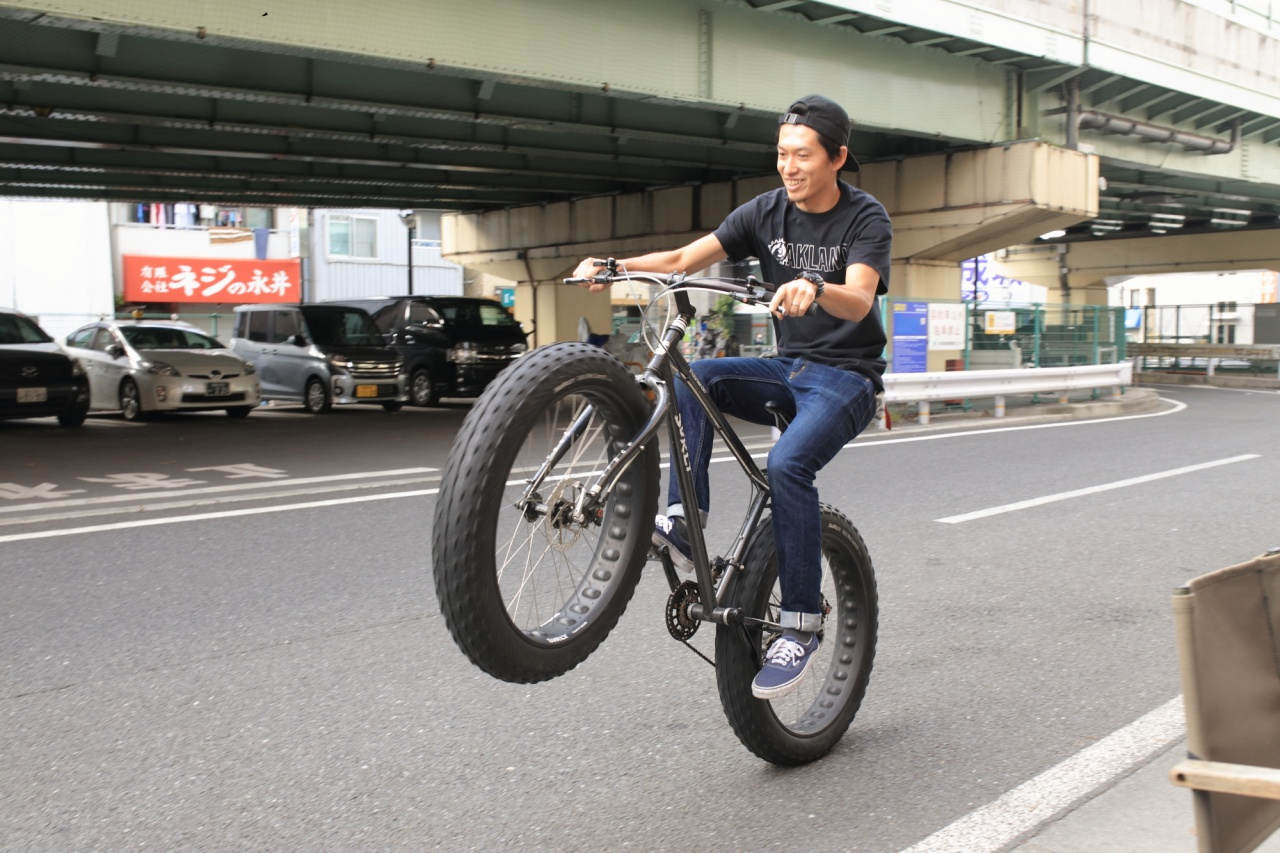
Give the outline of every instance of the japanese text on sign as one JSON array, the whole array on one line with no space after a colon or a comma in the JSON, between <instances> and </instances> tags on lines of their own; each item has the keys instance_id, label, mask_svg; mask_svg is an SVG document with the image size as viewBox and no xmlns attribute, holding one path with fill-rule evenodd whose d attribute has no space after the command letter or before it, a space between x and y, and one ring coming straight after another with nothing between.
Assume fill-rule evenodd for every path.
<instances>
[{"instance_id":1,"label":"japanese text on sign","mask_svg":"<svg viewBox=\"0 0 1280 853\"><path fill-rule=\"evenodd\" d=\"M123 255L124 299L136 302L200 302L215 303L294 302L301 300L301 267L299 259L216 259Z\"/></svg>"}]
</instances>

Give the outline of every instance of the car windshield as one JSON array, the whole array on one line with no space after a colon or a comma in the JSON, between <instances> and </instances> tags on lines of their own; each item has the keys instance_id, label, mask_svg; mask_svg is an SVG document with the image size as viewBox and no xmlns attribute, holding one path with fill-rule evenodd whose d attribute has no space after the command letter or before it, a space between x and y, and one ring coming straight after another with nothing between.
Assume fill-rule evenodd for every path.
<instances>
[{"instance_id":1,"label":"car windshield","mask_svg":"<svg viewBox=\"0 0 1280 853\"><path fill-rule=\"evenodd\" d=\"M25 317L16 314L0 313L0 344L46 343L51 342L51 338L42 331L36 324Z\"/></svg>"},{"instance_id":2,"label":"car windshield","mask_svg":"<svg viewBox=\"0 0 1280 853\"><path fill-rule=\"evenodd\" d=\"M144 326L120 326L119 331L128 343L137 350L162 349L206 349L225 348L225 345L216 339L197 331L172 327Z\"/></svg>"},{"instance_id":3,"label":"car windshield","mask_svg":"<svg viewBox=\"0 0 1280 853\"><path fill-rule=\"evenodd\" d=\"M322 346L384 346L385 340L374 325L370 316L364 310L342 307L309 307L301 309L315 343Z\"/></svg>"},{"instance_id":4,"label":"car windshield","mask_svg":"<svg viewBox=\"0 0 1280 853\"><path fill-rule=\"evenodd\" d=\"M449 323L463 327L518 327L518 322L499 302L441 302L435 307Z\"/></svg>"}]
</instances>

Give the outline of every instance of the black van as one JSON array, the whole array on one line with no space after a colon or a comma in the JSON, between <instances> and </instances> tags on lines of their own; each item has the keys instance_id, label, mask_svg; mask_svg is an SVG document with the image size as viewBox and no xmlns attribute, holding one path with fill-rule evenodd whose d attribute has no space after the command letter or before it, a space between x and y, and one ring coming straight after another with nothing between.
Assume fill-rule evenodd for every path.
<instances>
[{"instance_id":1,"label":"black van","mask_svg":"<svg viewBox=\"0 0 1280 853\"><path fill-rule=\"evenodd\" d=\"M498 373L527 350L526 334L517 320L497 300L447 296L401 296L396 297L332 300L367 310L390 346L403 357L409 378L409 403L419 406L433 406L441 396L459 397L477 397Z\"/></svg>"}]
</instances>

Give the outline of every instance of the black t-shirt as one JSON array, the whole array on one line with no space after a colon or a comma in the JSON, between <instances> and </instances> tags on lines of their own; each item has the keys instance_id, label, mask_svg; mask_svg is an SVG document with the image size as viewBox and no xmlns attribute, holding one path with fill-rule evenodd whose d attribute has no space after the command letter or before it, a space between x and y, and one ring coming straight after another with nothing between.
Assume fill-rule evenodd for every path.
<instances>
[{"instance_id":1,"label":"black t-shirt","mask_svg":"<svg viewBox=\"0 0 1280 853\"><path fill-rule=\"evenodd\" d=\"M879 274L877 295L886 293L889 279L892 228L883 205L870 194L839 181L840 199L832 209L821 214L804 213L789 201L783 187L762 194L735 209L714 232L731 261L758 257L765 281L774 286L796 279L802 271L818 272L826 282L844 284L846 267L856 263L867 264ZM774 318L780 355L805 359L863 373L881 390L886 338L878 310L874 307L860 323L829 315L819 307L805 317Z\"/></svg>"}]
</instances>

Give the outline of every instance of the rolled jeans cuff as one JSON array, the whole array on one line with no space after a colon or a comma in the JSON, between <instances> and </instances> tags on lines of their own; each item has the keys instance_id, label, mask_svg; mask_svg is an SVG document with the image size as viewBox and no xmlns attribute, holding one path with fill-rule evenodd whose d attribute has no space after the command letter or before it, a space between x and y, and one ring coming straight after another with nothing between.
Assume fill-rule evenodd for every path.
<instances>
[{"instance_id":1,"label":"rolled jeans cuff","mask_svg":"<svg viewBox=\"0 0 1280 853\"><path fill-rule=\"evenodd\" d=\"M809 632L816 632L822 628L822 613L804 613L784 610L780 612L779 623L783 628Z\"/></svg>"},{"instance_id":2,"label":"rolled jeans cuff","mask_svg":"<svg viewBox=\"0 0 1280 853\"><path fill-rule=\"evenodd\" d=\"M674 503L669 506L666 513L668 517L685 517L685 511L682 503ZM699 515L701 526L705 529L709 515L707 511L703 510L699 510Z\"/></svg>"}]
</instances>

